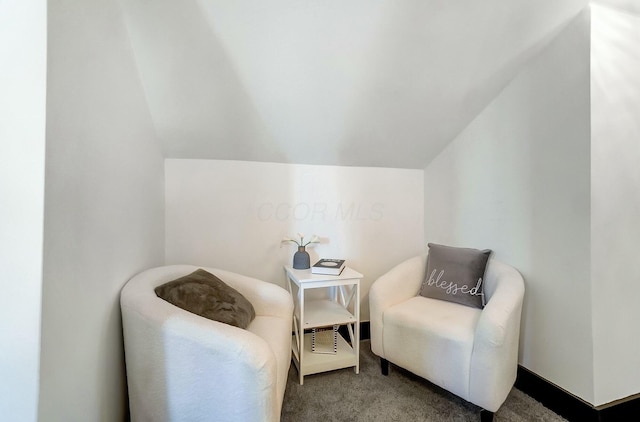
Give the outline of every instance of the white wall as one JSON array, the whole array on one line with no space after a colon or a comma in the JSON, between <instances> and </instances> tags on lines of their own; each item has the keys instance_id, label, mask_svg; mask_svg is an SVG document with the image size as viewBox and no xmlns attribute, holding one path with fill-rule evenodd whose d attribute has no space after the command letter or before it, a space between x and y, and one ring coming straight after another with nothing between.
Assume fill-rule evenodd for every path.
<instances>
[{"instance_id":1,"label":"white wall","mask_svg":"<svg viewBox=\"0 0 640 422\"><path fill-rule=\"evenodd\" d=\"M120 289L131 276L144 269L162 264L164 251L163 191L163 160L158 147L120 11L115 0L85 1L54 0L49 2L49 32L46 169L41 372L39 421L123 421L126 413L126 391L119 299Z\"/></svg>"},{"instance_id":2,"label":"white wall","mask_svg":"<svg viewBox=\"0 0 640 422\"><path fill-rule=\"evenodd\" d=\"M188 263L227 269L286 286L282 265L290 265L296 248L293 244L281 246L280 240L300 232L308 236L318 234L324 241L309 251L312 261L322 258L346 258L349 265L365 275L362 287L362 319L368 320L368 291L372 282L387 270L404 259L423 252L423 170L413 170L303 165L229 161L168 159L165 163L166 185L166 263Z\"/></svg>"},{"instance_id":3,"label":"white wall","mask_svg":"<svg viewBox=\"0 0 640 422\"><path fill-rule=\"evenodd\" d=\"M513 265L523 273L526 283L520 350L520 364L588 402L593 402L592 316L590 282L590 231L589 26L588 13L582 13L536 58L530 62L506 88L425 170L425 240L448 244L493 249L496 258Z\"/></svg>"},{"instance_id":4,"label":"white wall","mask_svg":"<svg viewBox=\"0 0 640 422\"><path fill-rule=\"evenodd\" d=\"M0 416L3 420L22 421L35 421L37 414L40 347L40 314L42 263L45 144L46 54L46 22L47 6L44 0L27 2L16 0L0 1L0 290L0 334Z\"/></svg>"},{"instance_id":5,"label":"white wall","mask_svg":"<svg viewBox=\"0 0 640 422\"><path fill-rule=\"evenodd\" d=\"M640 99L640 8L633 14L610 8L592 5L591 103L592 107L592 184L591 188L592 270L592 294L594 321L595 404L605 403L640 392L640 341L637 324L640 319L640 307L637 302L637 291L640 280L640 261L638 257L638 241L640 234Z\"/></svg>"}]
</instances>

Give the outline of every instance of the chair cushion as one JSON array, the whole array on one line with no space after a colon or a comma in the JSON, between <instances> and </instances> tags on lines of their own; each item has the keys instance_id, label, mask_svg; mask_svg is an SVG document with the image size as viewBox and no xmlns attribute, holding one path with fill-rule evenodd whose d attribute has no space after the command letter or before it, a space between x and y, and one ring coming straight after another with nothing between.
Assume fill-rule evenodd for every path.
<instances>
[{"instance_id":1,"label":"chair cushion","mask_svg":"<svg viewBox=\"0 0 640 422\"><path fill-rule=\"evenodd\" d=\"M241 294L214 275L201 268L189 274L161 285L154 289L157 296L178 307L203 317L245 329L255 317L255 311L251 303Z\"/></svg>"},{"instance_id":2,"label":"chair cushion","mask_svg":"<svg viewBox=\"0 0 640 422\"><path fill-rule=\"evenodd\" d=\"M470 365L475 329L482 311L479 309L440 300L417 296L391 307L384 312L383 319L384 330L383 338L384 357L393 363L429 380L463 398L468 398Z\"/></svg>"},{"instance_id":3,"label":"chair cushion","mask_svg":"<svg viewBox=\"0 0 640 422\"><path fill-rule=\"evenodd\" d=\"M489 249L481 250L469 248L460 248L428 243L429 251L426 264L425 278L421 286L420 295L425 297L444 300L482 309L485 305L484 294L484 276L488 259L491 253Z\"/></svg>"}]
</instances>

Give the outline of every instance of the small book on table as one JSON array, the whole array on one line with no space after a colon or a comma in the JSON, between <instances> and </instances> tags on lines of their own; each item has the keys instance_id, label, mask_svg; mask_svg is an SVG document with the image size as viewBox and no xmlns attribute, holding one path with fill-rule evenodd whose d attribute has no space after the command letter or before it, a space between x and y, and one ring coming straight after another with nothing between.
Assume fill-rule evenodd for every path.
<instances>
[{"instance_id":1,"label":"small book on table","mask_svg":"<svg viewBox=\"0 0 640 422\"><path fill-rule=\"evenodd\" d=\"M313 274L334 275L340 275L345 267L345 259L321 259L313 265L311 269Z\"/></svg>"}]
</instances>

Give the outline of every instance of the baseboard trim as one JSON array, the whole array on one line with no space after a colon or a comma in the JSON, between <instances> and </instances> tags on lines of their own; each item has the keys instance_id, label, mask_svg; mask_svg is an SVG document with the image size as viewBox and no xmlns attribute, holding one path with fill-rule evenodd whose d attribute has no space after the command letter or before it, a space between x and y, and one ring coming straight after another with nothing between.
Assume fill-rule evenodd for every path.
<instances>
[{"instance_id":1,"label":"baseboard trim","mask_svg":"<svg viewBox=\"0 0 640 422\"><path fill-rule=\"evenodd\" d=\"M583 422L614 422L633 421L640 412L640 393L602 406L594 406L525 368L519 365L515 387L540 402L546 407L570 421Z\"/></svg>"},{"instance_id":2,"label":"baseboard trim","mask_svg":"<svg viewBox=\"0 0 640 422\"><path fill-rule=\"evenodd\" d=\"M615 421L636 421L640 412L640 393L603 405L597 407L600 416L599 420L604 422Z\"/></svg>"},{"instance_id":3,"label":"baseboard trim","mask_svg":"<svg viewBox=\"0 0 640 422\"><path fill-rule=\"evenodd\" d=\"M360 322L360 340L369 340L370 338L370 322L368 321L363 321L365 322ZM346 325L343 325L339 327L338 332L346 339L350 338L349 337L348 330Z\"/></svg>"},{"instance_id":4,"label":"baseboard trim","mask_svg":"<svg viewBox=\"0 0 640 422\"><path fill-rule=\"evenodd\" d=\"M360 339L363 340L370 340L370 323L369 321L365 321L360 323Z\"/></svg>"}]
</instances>

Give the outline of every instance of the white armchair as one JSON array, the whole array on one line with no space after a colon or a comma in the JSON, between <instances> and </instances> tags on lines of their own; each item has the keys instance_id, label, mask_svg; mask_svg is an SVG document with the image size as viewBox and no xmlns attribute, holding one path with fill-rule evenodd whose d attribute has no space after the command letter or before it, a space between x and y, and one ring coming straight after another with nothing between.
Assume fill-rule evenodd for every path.
<instances>
[{"instance_id":1,"label":"white armchair","mask_svg":"<svg viewBox=\"0 0 640 422\"><path fill-rule=\"evenodd\" d=\"M418 296L425 274L426 255L412 258L400 264L375 281L370 291L371 346L373 353L380 356L383 374L388 374L388 362L406 369L482 408L482 419L491 420L495 411L502 405L515 382L517 370L520 323L525 281L515 268L492 259L488 261L484 282L484 291L487 302L483 310L445 301Z\"/></svg>"},{"instance_id":2,"label":"white armchair","mask_svg":"<svg viewBox=\"0 0 640 422\"><path fill-rule=\"evenodd\" d=\"M155 287L202 268L188 265L173 265L146 270L129 280L121 292L121 297L127 378L132 421L172 421L279 422L291 356L291 324L293 304L290 294L276 285L230 272L211 268L204 268L238 291L252 303L256 316L246 330L198 316L175 306L156 296Z\"/></svg>"}]
</instances>

